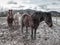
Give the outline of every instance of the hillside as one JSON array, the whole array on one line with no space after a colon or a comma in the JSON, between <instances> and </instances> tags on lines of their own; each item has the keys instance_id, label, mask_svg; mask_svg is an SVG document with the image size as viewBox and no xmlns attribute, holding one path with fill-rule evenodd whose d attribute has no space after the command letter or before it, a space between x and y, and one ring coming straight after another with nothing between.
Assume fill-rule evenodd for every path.
<instances>
[{"instance_id":1,"label":"hillside","mask_svg":"<svg viewBox=\"0 0 60 45\"><path fill-rule=\"evenodd\" d=\"M37 10L25 9L27 10L14 10L14 14L18 12L21 14L25 13L32 14ZM54 11L48 11L52 14L50 15L57 17L55 16L60 17L60 12ZM7 15L7 11L3 11L5 12L0 12L0 17L6 17Z\"/></svg>"}]
</instances>

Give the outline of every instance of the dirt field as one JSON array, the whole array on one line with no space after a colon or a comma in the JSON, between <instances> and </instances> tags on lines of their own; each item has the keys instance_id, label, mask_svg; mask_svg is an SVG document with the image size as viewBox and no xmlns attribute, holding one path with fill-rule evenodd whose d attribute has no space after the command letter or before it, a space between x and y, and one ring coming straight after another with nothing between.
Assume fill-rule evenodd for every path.
<instances>
[{"instance_id":1,"label":"dirt field","mask_svg":"<svg viewBox=\"0 0 60 45\"><path fill-rule=\"evenodd\" d=\"M12 29L8 28L6 20L6 17L0 17L0 45L60 45L60 25L59 27L56 23L52 24L55 25L51 28L48 27L44 21L40 23L40 24L37 30L37 37L36 35L37 39L35 40L31 40L31 36L30 38L31 32L29 31L31 31L29 28L28 32L29 30L28 37L27 39L25 35L26 35L25 32L25 28L24 30L24 34L22 35L21 33L20 26L19 26L14 29ZM53 22L55 22L54 19L56 18L53 18Z\"/></svg>"}]
</instances>

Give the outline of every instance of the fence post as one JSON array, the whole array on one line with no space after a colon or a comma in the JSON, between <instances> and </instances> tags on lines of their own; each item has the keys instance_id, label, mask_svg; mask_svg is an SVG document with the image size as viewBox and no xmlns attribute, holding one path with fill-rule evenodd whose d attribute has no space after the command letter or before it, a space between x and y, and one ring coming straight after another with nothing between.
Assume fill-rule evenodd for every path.
<instances>
[{"instance_id":1,"label":"fence post","mask_svg":"<svg viewBox=\"0 0 60 45\"><path fill-rule=\"evenodd\" d=\"M56 25L57 23L57 15L56 17Z\"/></svg>"}]
</instances>

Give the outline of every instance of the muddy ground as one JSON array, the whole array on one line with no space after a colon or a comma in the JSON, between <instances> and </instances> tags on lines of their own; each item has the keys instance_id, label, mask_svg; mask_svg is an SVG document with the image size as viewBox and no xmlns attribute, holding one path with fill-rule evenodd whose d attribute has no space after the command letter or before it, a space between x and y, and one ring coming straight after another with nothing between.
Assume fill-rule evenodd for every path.
<instances>
[{"instance_id":1,"label":"muddy ground","mask_svg":"<svg viewBox=\"0 0 60 45\"><path fill-rule=\"evenodd\" d=\"M30 34L31 36L31 31L29 27L28 33L29 31L28 35L28 38L26 38L25 34L26 36L25 29L24 27L24 34L22 35L20 27L20 24L17 28L17 26L15 26L15 29L11 28L9 28L6 21L6 17L2 17L4 18L0 17L0 45L60 45L60 26L54 23L52 28L49 28L45 22L44 21L40 23L39 27L38 27L36 35L37 35L36 38L38 39L34 40L31 40Z\"/></svg>"}]
</instances>

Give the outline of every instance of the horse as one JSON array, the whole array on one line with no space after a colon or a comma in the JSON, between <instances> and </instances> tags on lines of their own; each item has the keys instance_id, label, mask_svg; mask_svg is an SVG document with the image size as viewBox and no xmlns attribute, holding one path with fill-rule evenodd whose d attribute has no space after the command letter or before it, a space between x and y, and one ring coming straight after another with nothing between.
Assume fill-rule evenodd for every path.
<instances>
[{"instance_id":1,"label":"horse","mask_svg":"<svg viewBox=\"0 0 60 45\"><path fill-rule=\"evenodd\" d=\"M28 27L32 28L31 29L31 34L32 32L31 37L32 38L33 38L33 34L32 36L33 32L32 33L33 29L33 25L34 27L33 21L31 15L25 14L23 14L21 20L21 30L23 34L23 29L25 26L26 30L26 35L28 32Z\"/></svg>"},{"instance_id":2,"label":"horse","mask_svg":"<svg viewBox=\"0 0 60 45\"><path fill-rule=\"evenodd\" d=\"M7 22L9 27L11 27L13 23L14 18L13 17L13 10L9 10L7 16Z\"/></svg>"},{"instance_id":3,"label":"horse","mask_svg":"<svg viewBox=\"0 0 60 45\"><path fill-rule=\"evenodd\" d=\"M14 15L14 25L17 26L19 25L19 15L21 14L17 13Z\"/></svg>"},{"instance_id":4,"label":"horse","mask_svg":"<svg viewBox=\"0 0 60 45\"><path fill-rule=\"evenodd\" d=\"M51 14L50 12L46 12L38 11L34 13L30 16L32 17L34 26L33 27L34 30L32 30L32 34L34 37L32 38L36 39L36 32L40 22L45 21L46 24L51 28L53 26ZM33 34L34 31L34 36Z\"/></svg>"}]
</instances>

